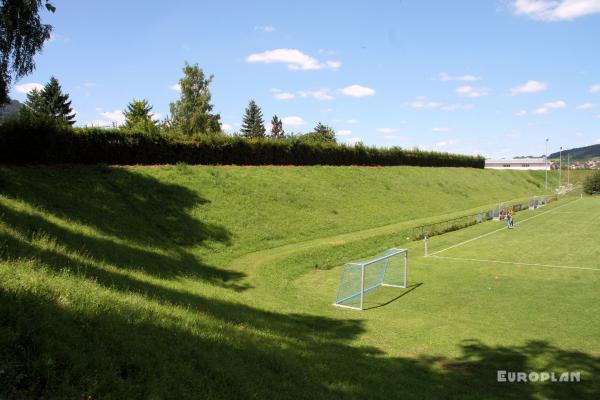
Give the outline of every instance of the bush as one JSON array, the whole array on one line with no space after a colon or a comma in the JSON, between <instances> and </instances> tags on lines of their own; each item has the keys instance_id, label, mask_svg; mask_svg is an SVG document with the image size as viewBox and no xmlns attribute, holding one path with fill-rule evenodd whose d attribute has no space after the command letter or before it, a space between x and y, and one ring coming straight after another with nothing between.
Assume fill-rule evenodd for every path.
<instances>
[{"instance_id":1,"label":"bush","mask_svg":"<svg viewBox=\"0 0 600 400\"><path fill-rule=\"evenodd\" d=\"M464 167L483 168L485 159L478 157L396 148L381 148L362 146L350 146L333 143L306 142L295 137L277 140L267 139L249 139L220 135L198 135L187 137L175 134L162 134L141 129L137 130L90 128L74 128L28 117L14 120L0 126L0 162L16 164L48 164L67 163L96 164L100 163L130 165L175 164L179 162L191 164L284 165L364 165L381 166L402 165Z\"/></svg>"},{"instance_id":2,"label":"bush","mask_svg":"<svg viewBox=\"0 0 600 400\"><path fill-rule=\"evenodd\" d=\"M600 194L600 171L596 171L595 173L587 177L585 181L584 182L584 192L587 194Z\"/></svg>"}]
</instances>

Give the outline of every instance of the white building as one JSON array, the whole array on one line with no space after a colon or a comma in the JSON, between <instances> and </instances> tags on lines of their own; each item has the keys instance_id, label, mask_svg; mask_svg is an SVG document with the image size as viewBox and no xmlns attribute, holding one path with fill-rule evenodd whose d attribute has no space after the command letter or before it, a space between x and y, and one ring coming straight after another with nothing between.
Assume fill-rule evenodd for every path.
<instances>
[{"instance_id":1,"label":"white building","mask_svg":"<svg viewBox=\"0 0 600 400\"><path fill-rule=\"evenodd\" d=\"M551 163L546 161L544 158L524 158L522 159L486 159L485 164L485 169L515 170L550 170Z\"/></svg>"}]
</instances>

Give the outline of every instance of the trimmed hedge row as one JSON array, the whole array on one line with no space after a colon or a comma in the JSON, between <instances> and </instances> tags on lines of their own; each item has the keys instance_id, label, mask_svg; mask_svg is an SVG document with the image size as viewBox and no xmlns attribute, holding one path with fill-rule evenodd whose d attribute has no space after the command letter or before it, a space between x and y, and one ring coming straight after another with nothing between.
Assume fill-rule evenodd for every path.
<instances>
[{"instance_id":1,"label":"trimmed hedge row","mask_svg":"<svg viewBox=\"0 0 600 400\"><path fill-rule=\"evenodd\" d=\"M484 159L480 157L395 148L382 148L320 143L309 143L291 139L278 140L262 139L249 139L225 136L199 136L188 138L130 133L122 130L93 128L75 129L40 122L30 121L25 128L22 123L10 122L0 126L0 163L21 164L61 164L65 163L94 164L102 163L127 165L138 164L144 165L184 163L193 164L281 165L356 165L385 166L398 165L484 168Z\"/></svg>"}]
</instances>

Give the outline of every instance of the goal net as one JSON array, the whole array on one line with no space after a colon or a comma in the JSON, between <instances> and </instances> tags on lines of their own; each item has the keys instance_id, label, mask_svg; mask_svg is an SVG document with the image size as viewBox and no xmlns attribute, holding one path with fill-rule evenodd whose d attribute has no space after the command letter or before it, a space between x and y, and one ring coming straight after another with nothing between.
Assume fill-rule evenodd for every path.
<instances>
[{"instance_id":1,"label":"goal net","mask_svg":"<svg viewBox=\"0 0 600 400\"><path fill-rule=\"evenodd\" d=\"M385 252L383 255L373 259L360 262L348 263L344 265L341 280L334 305L361 310L364 308L364 299L366 294L382 286L389 286L393 287L406 288L407 284L408 266L408 251L405 249L398 249L394 248Z\"/></svg>"}]
</instances>

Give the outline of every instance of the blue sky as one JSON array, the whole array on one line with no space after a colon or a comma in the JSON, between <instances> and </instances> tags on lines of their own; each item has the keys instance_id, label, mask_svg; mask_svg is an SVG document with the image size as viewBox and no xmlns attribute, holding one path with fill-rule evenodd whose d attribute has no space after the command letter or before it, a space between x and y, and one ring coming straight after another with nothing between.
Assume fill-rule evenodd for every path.
<instances>
[{"instance_id":1,"label":"blue sky","mask_svg":"<svg viewBox=\"0 0 600 400\"><path fill-rule=\"evenodd\" d=\"M37 71L17 82L10 96L23 101L26 91L55 75L72 98L79 124L107 125L122 118L120 112L132 98L149 100L158 116L168 116L168 104L179 96L176 87L184 61L197 64L215 78L212 85L213 103L227 131L237 130L249 98L256 100L268 120L274 113L283 118L287 132L309 131L318 120L337 129L340 141L361 141L368 145L413 147L498 157L544 153L544 138L550 138L550 151L600 142L600 0L378 1L211 1L95 1L55 0L56 14L45 14L45 21L55 27L53 37L36 58Z\"/></svg>"}]
</instances>

